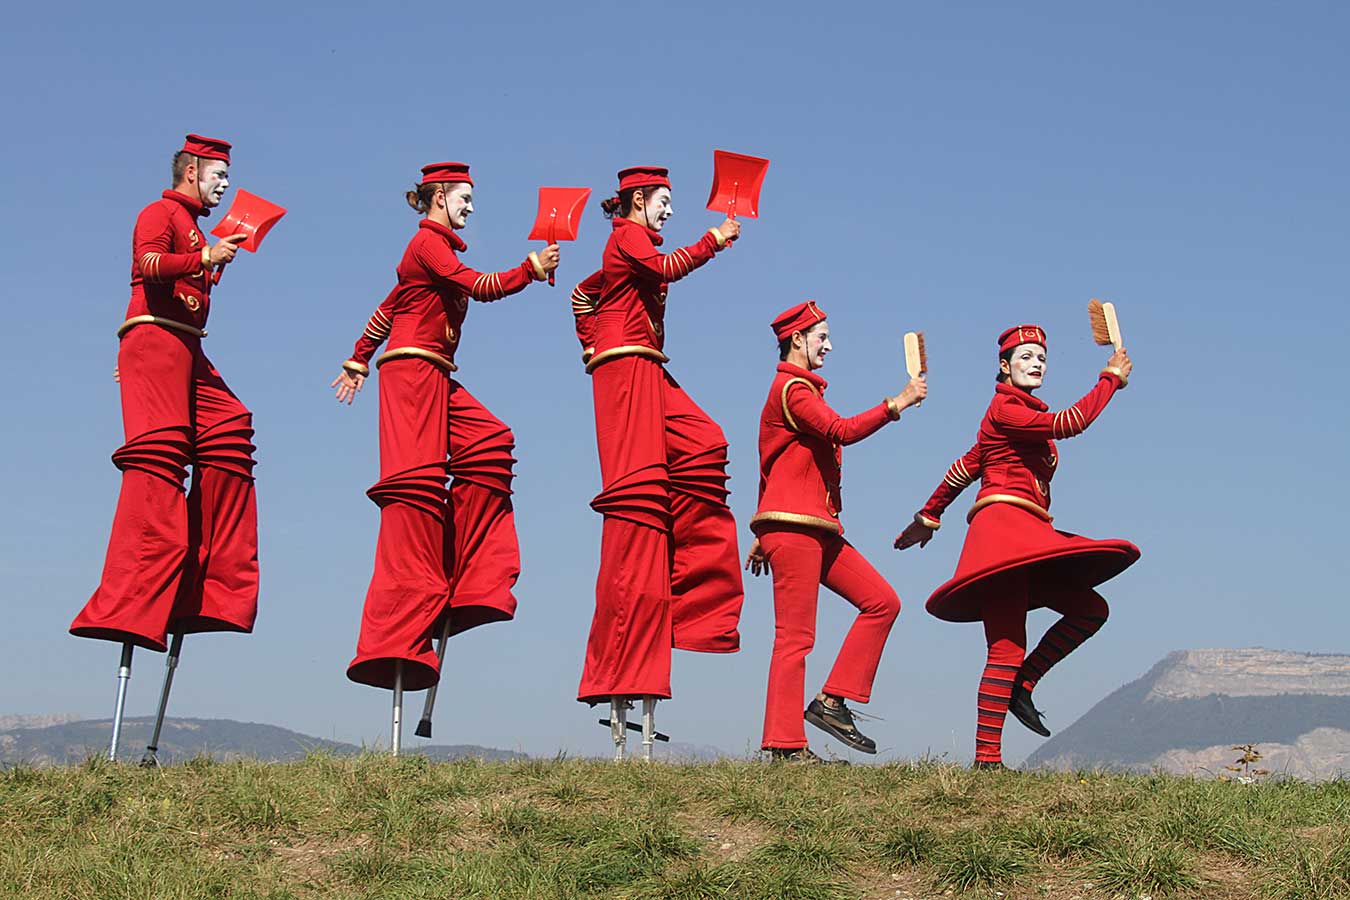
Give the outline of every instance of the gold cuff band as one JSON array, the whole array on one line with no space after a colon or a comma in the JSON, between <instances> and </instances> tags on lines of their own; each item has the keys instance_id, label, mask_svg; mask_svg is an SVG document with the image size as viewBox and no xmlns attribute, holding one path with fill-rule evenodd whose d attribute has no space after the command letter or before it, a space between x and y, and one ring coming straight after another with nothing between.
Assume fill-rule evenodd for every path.
<instances>
[{"instance_id":1,"label":"gold cuff band","mask_svg":"<svg viewBox=\"0 0 1350 900\"><path fill-rule=\"evenodd\" d=\"M533 268L535 280L542 281L547 278L547 273L535 251L531 251L527 258Z\"/></svg>"},{"instance_id":2,"label":"gold cuff band","mask_svg":"<svg viewBox=\"0 0 1350 900\"><path fill-rule=\"evenodd\" d=\"M977 500L967 515L967 523L971 522L977 512L986 507L996 503L1006 503L1017 506L1033 513L1047 522L1053 522L1053 518L1046 509L1032 501L1022 497L1006 494L990 494Z\"/></svg>"},{"instance_id":3,"label":"gold cuff band","mask_svg":"<svg viewBox=\"0 0 1350 900\"><path fill-rule=\"evenodd\" d=\"M722 234L718 228L709 228L708 232L713 235L717 243L718 249L725 247L727 240Z\"/></svg>"},{"instance_id":4,"label":"gold cuff band","mask_svg":"<svg viewBox=\"0 0 1350 900\"><path fill-rule=\"evenodd\" d=\"M209 246L203 246L201 253L201 260L204 269L210 269L211 265L210 252Z\"/></svg>"},{"instance_id":5,"label":"gold cuff band","mask_svg":"<svg viewBox=\"0 0 1350 900\"><path fill-rule=\"evenodd\" d=\"M592 355L586 366L586 370L589 374L599 365L612 359L627 356L645 356L663 364L669 361L668 357L660 351L643 345L625 345L608 349L599 353Z\"/></svg>"},{"instance_id":6,"label":"gold cuff band","mask_svg":"<svg viewBox=\"0 0 1350 900\"><path fill-rule=\"evenodd\" d=\"M121 337L129 330L139 325L146 324L152 324L200 338L208 336L206 331L178 321L152 315L139 315L128 319L121 324L117 331L117 337Z\"/></svg>"},{"instance_id":7,"label":"gold cuff band","mask_svg":"<svg viewBox=\"0 0 1350 900\"><path fill-rule=\"evenodd\" d=\"M457 367L452 361L438 353L417 347L400 347L391 349L376 359L375 364L377 369L387 362L395 359L408 358L415 358L430 362L448 373L457 372Z\"/></svg>"},{"instance_id":8,"label":"gold cuff band","mask_svg":"<svg viewBox=\"0 0 1350 900\"><path fill-rule=\"evenodd\" d=\"M934 531L939 530L941 525L940 521L926 516L921 512L914 514L914 522Z\"/></svg>"},{"instance_id":9,"label":"gold cuff band","mask_svg":"<svg viewBox=\"0 0 1350 900\"><path fill-rule=\"evenodd\" d=\"M834 534L843 534L843 527L837 522L823 518L806 514L774 511L766 511L755 514L750 521L750 529L755 532L755 525L770 522L776 522L816 528L828 531Z\"/></svg>"},{"instance_id":10,"label":"gold cuff band","mask_svg":"<svg viewBox=\"0 0 1350 900\"><path fill-rule=\"evenodd\" d=\"M369 376L369 367L363 364L350 360L342 362L342 368L347 371L356 375Z\"/></svg>"},{"instance_id":11,"label":"gold cuff band","mask_svg":"<svg viewBox=\"0 0 1350 900\"><path fill-rule=\"evenodd\" d=\"M889 417L891 421L898 421L901 417L902 409L893 397L885 397L884 402L887 408Z\"/></svg>"},{"instance_id":12,"label":"gold cuff band","mask_svg":"<svg viewBox=\"0 0 1350 900\"><path fill-rule=\"evenodd\" d=\"M1113 374L1120 382L1122 390L1128 385L1128 379L1120 368L1115 366L1107 366L1102 369L1102 374Z\"/></svg>"}]
</instances>

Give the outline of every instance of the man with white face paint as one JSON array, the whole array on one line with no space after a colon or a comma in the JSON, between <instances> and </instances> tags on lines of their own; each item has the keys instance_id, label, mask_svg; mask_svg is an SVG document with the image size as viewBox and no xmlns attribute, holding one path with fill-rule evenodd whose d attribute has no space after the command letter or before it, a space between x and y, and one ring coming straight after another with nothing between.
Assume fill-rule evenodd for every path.
<instances>
[{"instance_id":1,"label":"man with white face paint","mask_svg":"<svg viewBox=\"0 0 1350 900\"><path fill-rule=\"evenodd\" d=\"M126 442L112 457L124 474L101 584L69 629L75 635L123 642L127 678L132 645L164 651L167 635L211 631L252 631L258 590L256 507L254 497L251 413L231 392L201 349L210 305L213 270L232 261L245 234L233 234L211 246L204 237L197 220L220 203L228 186L229 142L190 134L173 160L173 187L139 213L134 230L130 305L119 333L118 372ZM190 493L184 486L189 465L193 473Z\"/></svg>"},{"instance_id":2,"label":"man with white face paint","mask_svg":"<svg viewBox=\"0 0 1350 900\"><path fill-rule=\"evenodd\" d=\"M619 171L618 193L601 204L614 226L604 252L603 269L581 283L571 298L588 371L592 377L596 427L603 488L590 505L604 516L595 609L578 696L583 703L612 702L616 756L624 752L623 714L630 699L644 699L644 747L649 753L655 701L671 697L671 648L725 654L739 649L738 626L743 594L734 519L726 502L727 441L722 431L665 370L664 319L668 286L709 261L739 235L739 223L729 218L690 245L662 254L662 231L673 212L667 169L644 165Z\"/></svg>"},{"instance_id":3,"label":"man with white face paint","mask_svg":"<svg viewBox=\"0 0 1350 900\"><path fill-rule=\"evenodd\" d=\"M816 373L832 350L826 314L811 300L784 311L770 324L779 342L780 362L759 422L760 481L758 510L750 523L756 537L745 565L755 575L771 570L774 585L775 639L769 677L762 747L776 760L810 763L821 761L808 747L803 721L809 722L855 750L875 754L876 743L858 730L845 700L867 704L881 655L901 604L896 592L845 538L840 520L842 447L870 436L927 396L925 377L914 377L900 393L849 419L838 416L822 397L828 383ZM801 714L807 657L814 645L819 587L823 584L859 609L825 685Z\"/></svg>"}]
</instances>

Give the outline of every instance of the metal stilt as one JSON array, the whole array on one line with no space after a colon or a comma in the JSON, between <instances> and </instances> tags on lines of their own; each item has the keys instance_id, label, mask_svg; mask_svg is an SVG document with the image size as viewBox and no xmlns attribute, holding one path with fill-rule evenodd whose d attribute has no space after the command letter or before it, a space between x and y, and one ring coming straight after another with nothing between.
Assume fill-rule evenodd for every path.
<instances>
[{"instance_id":1,"label":"metal stilt","mask_svg":"<svg viewBox=\"0 0 1350 900\"><path fill-rule=\"evenodd\" d=\"M157 757L158 744L167 708L168 700L174 676L179 661L184 635L180 632L174 632L166 659L166 669L155 722L151 738L140 763L142 767L152 768L159 765Z\"/></svg>"},{"instance_id":2,"label":"metal stilt","mask_svg":"<svg viewBox=\"0 0 1350 900\"><path fill-rule=\"evenodd\" d=\"M432 716L438 689L439 682L427 689L422 716L415 730L415 734L419 737L428 738L432 737ZM444 659L448 642L450 626L450 619L447 613L439 636L437 649L438 665L438 672L443 671Z\"/></svg>"},{"instance_id":3,"label":"metal stilt","mask_svg":"<svg viewBox=\"0 0 1350 900\"><path fill-rule=\"evenodd\" d=\"M118 673L118 683L116 699L108 757L109 761L116 761L128 683L131 675L132 656L135 646L130 642L123 642Z\"/></svg>"},{"instance_id":4,"label":"metal stilt","mask_svg":"<svg viewBox=\"0 0 1350 900\"><path fill-rule=\"evenodd\" d=\"M398 757L401 751L403 694L403 661L400 659L395 662L395 682L393 692L392 725L391 734L391 749L393 757Z\"/></svg>"},{"instance_id":5,"label":"metal stilt","mask_svg":"<svg viewBox=\"0 0 1350 900\"><path fill-rule=\"evenodd\" d=\"M652 758L652 752L655 739L654 712L657 701L656 697L643 697L643 715L642 730L643 758L645 762L650 762Z\"/></svg>"},{"instance_id":6,"label":"metal stilt","mask_svg":"<svg viewBox=\"0 0 1350 900\"><path fill-rule=\"evenodd\" d=\"M624 761L626 756L627 724L627 717L628 701L621 697L616 696L611 698L611 714L610 718L612 738L615 746L615 752L614 761L619 762Z\"/></svg>"}]
</instances>

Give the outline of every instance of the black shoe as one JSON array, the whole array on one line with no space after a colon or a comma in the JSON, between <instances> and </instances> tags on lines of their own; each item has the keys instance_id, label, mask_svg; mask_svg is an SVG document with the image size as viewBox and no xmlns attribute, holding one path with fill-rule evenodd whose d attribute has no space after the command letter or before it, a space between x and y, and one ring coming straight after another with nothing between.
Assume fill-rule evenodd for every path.
<instances>
[{"instance_id":1,"label":"black shoe","mask_svg":"<svg viewBox=\"0 0 1350 900\"><path fill-rule=\"evenodd\" d=\"M803 765L820 765L826 762L807 747L797 748L783 748L773 747L769 749L771 763L785 763Z\"/></svg>"},{"instance_id":2,"label":"black shoe","mask_svg":"<svg viewBox=\"0 0 1350 900\"><path fill-rule=\"evenodd\" d=\"M972 763L972 768L978 770L988 770L1007 771L1007 767L1000 761L995 761L977 760Z\"/></svg>"},{"instance_id":3,"label":"black shoe","mask_svg":"<svg viewBox=\"0 0 1350 900\"><path fill-rule=\"evenodd\" d=\"M876 754L876 743L861 733L854 724L853 716L841 698L837 706L829 705L818 699L813 699L805 711L804 716L805 720L826 732L850 747L864 753Z\"/></svg>"},{"instance_id":4,"label":"black shoe","mask_svg":"<svg viewBox=\"0 0 1350 900\"><path fill-rule=\"evenodd\" d=\"M1020 684L1014 687L1009 706L1009 710L1025 727L1043 737L1051 737L1051 732L1043 723L1040 711L1036 709L1032 702L1030 691Z\"/></svg>"}]
</instances>

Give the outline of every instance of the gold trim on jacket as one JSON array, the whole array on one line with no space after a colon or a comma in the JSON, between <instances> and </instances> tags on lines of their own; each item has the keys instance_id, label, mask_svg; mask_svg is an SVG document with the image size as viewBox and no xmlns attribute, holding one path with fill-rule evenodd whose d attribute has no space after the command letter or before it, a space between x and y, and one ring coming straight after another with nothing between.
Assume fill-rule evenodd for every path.
<instances>
[{"instance_id":1,"label":"gold trim on jacket","mask_svg":"<svg viewBox=\"0 0 1350 900\"><path fill-rule=\"evenodd\" d=\"M132 317L123 322L117 330L117 337L122 337L126 332L139 325L146 324L156 325L200 338L204 338L208 333L204 330L172 319L146 314Z\"/></svg>"},{"instance_id":2,"label":"gold trim on jacket","mask_svg":"<svg viewBox=\"0 0 1350 900\"><path fill-rule=\"evenodd\" d=\"M659 350L643 345L621 345L592 355L586 366L587 373L592 372L599 365L609 360L625 356L643 356L653 359L662 364L669 362L669 358Z\"/></svg>"},{"instance_id":3,"label":"gold trim on jacket","mask_svg":"<svg viewBox=\"0 0 1350 900\"><path fill-rule=\"evenodd\" d=\"M795 432L800 432L799 427L789 411L788 402L788 393L791 386L798 383L807 385L819 397L820 393L809 379L801 377L793 377L784 383L781 392L781 402L783 415L787 425Z\"/></svg>"},{"instance_id":4,"label":"gold trim on jacket","mask_svg":"<svg viewBox=\"0 0 1350 900\"><path fill-rule=\"evenodd\" d=\"M1019 496L999 493L987 495L976 500L976 501L967 515L968 524L972 521L976 513L986 507L996 503L1008 503L1030 511L1047 522L1053 522L1053 518L1046 509L1032 501Z\"/></svg>"},{"instance_id":5,"label":"gold trim on jacket","mask_svg":"<svg viewBox=\"0 0 1350 900\"><path fill-rule=\"evenodd\" d=\"M457 367L452 361L438 353L417 347L409 346L394 348L389 350L375 360L375 365L377 369L387 362L398 358L417 358L430 362L448 373L457 372Z\"/></svg>"},{"instance_id":6,"label":"gold trim on jacket","mask_svg":"<svg viewBox=\"0 0 1350 900\"><path fill-rule=\"evenodd\" d=\"M776 511L765 511L754 514L750 522L752 532L756 525L765 522L777 522L817 528L829 531L835 534L843 534L843 528L839 523L825 518L805 514Z\"/></svg>"}]
</instances>

